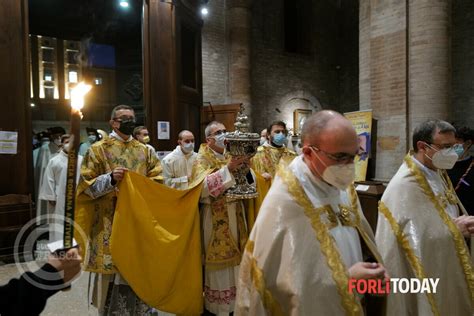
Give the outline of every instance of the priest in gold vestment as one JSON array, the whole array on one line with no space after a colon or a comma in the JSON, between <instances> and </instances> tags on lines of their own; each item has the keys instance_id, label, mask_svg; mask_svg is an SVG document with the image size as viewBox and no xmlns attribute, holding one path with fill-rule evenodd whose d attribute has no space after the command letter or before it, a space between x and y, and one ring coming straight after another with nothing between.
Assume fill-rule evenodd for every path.
<instances>
[{"instance_id":1,"label":"priest in gold vestment","mask_svg":"<svg viewBox=\"0 0 474 316\"><path fill-rule=\"evenodd\" d=\"M357 196L352 184L354 177L354 167L353 160L358 149L357 135L350 122L337 112L321 111L309 118L304 125L302 136L304 154L297 157L288 165L281 163L272 186L263 203L247 244L241 264L237 294L236 315L363 315L366 307L361 296L350 292L348 287L349 279L385 279L389 277L382 263L374 241L373 233L361 210Z\"/></svg>"},{"instance_id":2,"label":"priest in gold vestment","mask_svg":"<svg viewBox=\"0 0 474 316\"><path fill-rule=\"evenodd\" d=\"M150 313L150 308L139 299L117 270L114 265L110 250L110 237L112 230L117 192L117 186L127 171L132 171L156 180L161 180L161 166L156 156L144 145L140 143L131 136L135 125L135 114L131 107L124 105L119 105L113 109L110 124L113 130L109 137L93 144L85 155L81 169L81 176L78 187L78 210L86 209L76 220L86 232L88 239L88 243L80 246L87 252L84 262L85 270L93 273L93 299L92 304L97 307L101 315L117 314L144 315ZM88 206L83 207L82 203Z\"/></svg>"},{"instance_id":3,"label":"priest in gold vestment","mask_svg":"<svg viewBox=\"0 0 474 316\"><path fill-rule=\"evenodd\" d=\"M225 153L225 136L226 130L224 125L218 122L212 122L205 128L206 144L201 145L198 155L194 164L192 179L195 179L204 173L208 174L204 180L200 203L200 210L202 218L202 232L204 255L204 303L207 310L217 315L228 315L234 311L236 292L236 285L242 253L248 238L248 233L243 200L228 200L224 193L236 183L232 173L236 169L242 164L249 164L248 158L242 157L228 157ZM253 183L255 185L255 177L252 173Z\"/></svg>"},{"instance_id":4,"label":"priest in gold vestment","mask_svg":"<svg viewBox=\"0 0 474 316\"><path fill-rule=\"evenodd\" d=\"M281 159L285 160L286 162L290 162L296 157L296 153L286 147L287 136L286 124L281 121L275 121L267 128L268 134L268 141L261 146L259 146L256 155L251 160L251 164L254 171L260 174L269 182L275 175L276 169Z\"/></svg>"},{"instance_id":5,"label":"priest in gold vestment","mask_svg":"<svg viewBox=\"0 0 474 316\"><path fill-rule=\"evenodd\" d=\"M413 137L414 153L407 154L403 163L389 184L383 195L379 208L378 226L376 232L376 240L383 259L393 278L439 278L436 293L400 294L391 293L388 297L387 310L389 315L474 315L474 273L470 254L465 240L474 232L473 217L464 215L464 210L444 169L451 169L458 157L452 147L455 142L455 130L449 123L438 120L430 120L421 124L414 130Z\"/></svg>"}]
</instances>

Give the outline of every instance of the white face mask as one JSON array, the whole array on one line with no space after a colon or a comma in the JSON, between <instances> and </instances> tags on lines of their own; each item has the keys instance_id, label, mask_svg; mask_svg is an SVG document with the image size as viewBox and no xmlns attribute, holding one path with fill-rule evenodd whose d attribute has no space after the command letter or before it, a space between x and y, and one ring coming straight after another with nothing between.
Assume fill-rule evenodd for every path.
<instances>
[{"instance_id":1,"label":"white face mask","mask_svg":"<svg viewBox=\"0 0 474 316\"><path fill-rule=\"evenodd\" d=\"M221 134L220 134L214 137L215 141L215 145L220 148L224 149L225 147L225 142L224 144L225 138L225 134L223 133Z\"/></svg>"},{"instance_id":2,"label":"white face mask","mask_svg":"<svg viewBox=\"0 0 474 316\"><path fill-rule=\"evenodd\" d=\"M260 141L260 145L262 145L266 142L266 138L265 137L261 137Z\"/></svg>"},{"instance_id":3,"label":"white face mask","mask_svg":"<svg viewBox=\"0 0 474 316\"><path fill-rule=\"evenodd\" d=\"M183 143L181 147L184 153L188 154L192 152L194 149L194 143Z\"/></svg>"},{"instance_id":4,"label":"white face mask","mask_svg":"<svg viewBox=\"0 0 474 316\"><path fill-rule=\"evenodd\" d=\"M355 176L355 168L354 163L350 163L344 164L333 165L326 168L321 177L328 183L341 190L345 190L353 183Z\"/></svg>"},{"instance_id":5,"label":"white face mask","mask_svg":"<svg viewBox=\"0 0 474 316\"><path fill-rule=\"evenodd\" d=\"M69 153L70 149L72 145L72 143L70 142L66 143L65 143L62 148L65 153Z\"/></svg>"},{"instance_id":6,"label":"white face mask","mask_svg":"<svg viewBox=\"0 0 474 316\"><path fill-rule=\"evenodd\" d=\"M54 144L58 145L56 146L61 146L61 139L59 138L57 138L53 140Z\"/></svg>"},{"instance_id":7,"label":"white face mask","mask_svg":"<svg viewBox=\"0 0 474 316\"><path fill-rule=\"evenodd\" d=\"M444 149L436 151L432 158L431 158L425 154L429 159L431 159L434 166L435 167L439 169L443 169L447 170L452 169L459 157L458 156L455 151L451 148L444 148ZM437 150L431 146L427 145L432 149Z\"/></svg>"},{"instance_id":8,"label":"white face mask","mask_svg":"<svg viewBox=\"0 0 474 316\"><path fill-rule=\"evenodd\" d=\"M319 157L316 153L312 147L311 149L316 156L319 161L326 167L322 175L321 176L325 182L326 182L340 190L344 190L348 188L353 182L355 178L355 167L353 162L345 164L340 164L332 165L328 167ZM317 172L317 170L312 161L313 167Z\"/></svg>"},{"instance_id":9,"label":"white face mask","mask_svg":"<svg viewBox=\"0 0 474 316\"><path fill-rule=\"evenodd\" d=\"M90 135L89 134L88 139L90 143L94 143L97 139L96 135Z\"/></svg>"}]
</instances>

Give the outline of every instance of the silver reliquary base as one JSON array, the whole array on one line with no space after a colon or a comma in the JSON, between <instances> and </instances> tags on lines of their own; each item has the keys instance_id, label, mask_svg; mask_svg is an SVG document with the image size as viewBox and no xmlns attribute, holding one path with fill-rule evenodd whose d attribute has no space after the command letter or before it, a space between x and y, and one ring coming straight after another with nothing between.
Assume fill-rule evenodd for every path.
<instances>
[{"instance_id":1,"label":"silver reliquary base","mask_svg":"<svg viewBox=\"0 0 474 316\"><path fill-rule=\"evenodd\" d=\"M230 188L225 194L226 198L229 200L250 199L252 199L258 197L258 192L257 194L256 188L248 184L238 186L236 185Z\"/></svg>"}]
</instances>

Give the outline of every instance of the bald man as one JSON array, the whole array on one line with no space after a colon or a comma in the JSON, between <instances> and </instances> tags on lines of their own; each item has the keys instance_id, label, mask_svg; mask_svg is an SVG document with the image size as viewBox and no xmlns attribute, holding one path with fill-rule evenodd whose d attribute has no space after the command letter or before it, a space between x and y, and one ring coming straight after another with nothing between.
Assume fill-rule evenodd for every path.
<instances>
[{"instance_id":1,"label":"bald man","mask_svg":"<svg viewBox=\"0 0 474 316\"><path fill-rule=\"evenodd\" d=\"M190 176L191 178L193 164L198 154L194 151L195 145L195 139L193 133L187 130L182 130L178 136L178 144L174 151L169 154L162 160L164 183L170 187L183 190L188 188Z\"/></svg>"},{"instance_id":2,"label":"bald man","mask_svg":"<svg viewBox=\"0 0 474 316\"><path fill-rule=\"evenodd\" d=\"M238 283L236 315L364 315L360 297L348 287L350 279L384 279L388 277L375 245L372 231L361 211L358 199L352 184L354 177L354 157L358 150L357 134L349 121L337 112L321 111L307 119L302 131L303 153L287 165L281 163L272 186L263 203L244 252Z\"/></svg>"}]
</instances>

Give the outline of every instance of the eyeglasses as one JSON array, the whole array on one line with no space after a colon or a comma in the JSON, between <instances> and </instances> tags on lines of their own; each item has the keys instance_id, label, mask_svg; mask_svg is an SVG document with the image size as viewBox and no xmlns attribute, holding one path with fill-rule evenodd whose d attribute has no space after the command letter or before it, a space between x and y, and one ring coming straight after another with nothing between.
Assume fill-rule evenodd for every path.
<instances>
[{"instance_id":1,"label":"eyeglasses","mask_svg":"<svg viewBox=\"0 0 474 316\"><path fill-rule=\"evenodd\" d=\"M446 149L453 149L454 144L440 144L430 143L426 143L430 148L436 150L436 151ZM437 147L435 148L432 147L435 146Z\"/></svg>"},{"instance_id":2,"label":"eyeglasses","mask_svg":"<svg viewBox=\"0 0 474 316\"><path fill-rule=\"evenodd\" d=\"M220 130L218 130L210 134L212 135L209 136L217 136L223 134L225 134L227 131L224 129Z\"/></svg>"},{"instance_id":3,"label":"eyeglasses","mask_svg":"<svg viewBox=\"0 0 474 316\"><path fill-rule=\"evenodd\" d=\"M356 154L352 154L341 152L332 154L327 152L320 149L315 146L309 146L312 148L323 153L329 158L339 163L344 163L349 162L354 160L356 156Z\"/></svg>"}]
</instances>

